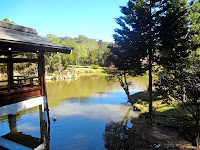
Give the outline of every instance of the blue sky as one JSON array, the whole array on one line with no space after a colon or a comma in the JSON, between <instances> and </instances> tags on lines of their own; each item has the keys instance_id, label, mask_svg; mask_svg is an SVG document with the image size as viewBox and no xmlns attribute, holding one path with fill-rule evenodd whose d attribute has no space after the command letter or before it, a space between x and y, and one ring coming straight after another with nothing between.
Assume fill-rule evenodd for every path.
<instances>
[{"instance_id":1,"label":"blue sky","mask_svg":"<svg viewBox=\"0 0 200 150\"><path fill-rule=\"evenodd\" d=\"M116 23L114 18L117 18L122 15L119 6L126 6L128 0L1 0L0 5L1 3L0 16L0 20L7 18L12 21L16 22L17 24L29 27L36 29L39 35L44 36L50 33L61 37L68 36L73 38L79 35L84 35L90 38L99 40L100 39L107 42L113 42L112 34L114 34L114 29L119 27Z\"/></svg>"}]
</instances>

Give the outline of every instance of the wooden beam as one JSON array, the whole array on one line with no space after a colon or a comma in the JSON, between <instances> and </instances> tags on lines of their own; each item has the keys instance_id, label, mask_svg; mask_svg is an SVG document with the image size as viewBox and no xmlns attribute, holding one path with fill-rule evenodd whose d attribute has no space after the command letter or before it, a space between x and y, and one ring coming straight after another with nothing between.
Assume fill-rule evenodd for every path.
<instances>
[{"instance_id":1,"label":"wooden beam","mask_svg":"<svg viewBox=\"0 0 200 150\"><path fill-rule=\"evenodd\" d=\"M15 52L9 51L5 50L7 51L3 50L0 50L0 55L3 55L8 56L10 54L19 54L21 52Z\"/></svg>"},{"instance_id":2,"label":"wooden beam","mask_svg":"<svg viewBox=\"0 0 200 150\"><path fill-rule=\"evenodd\" d=\"M54 53L59 52L69 54L72 52L70 51L74 48L64 47L65 46L58 47L54 46L46 45L31 43L16 42L12 41L0 41L0 50L16 52L31 52L35 53L42 52L56 52ZM10 48L11 50L8 49Z\"/></svg>"},{"instance_id":3,"label":"wooden beam","mask_svg":"<svg viewBox=\"0 0 200 150\"><path fill-rule=\"evenodd\" d=\"M13 59L5 58L0 58L0 63L8 63L12 62L13 63L18 63L29 62L36 63L34 62L39 62L39 60L37 59L32 59L18 58L11 58Z\"/></svg>"}]
</instances>

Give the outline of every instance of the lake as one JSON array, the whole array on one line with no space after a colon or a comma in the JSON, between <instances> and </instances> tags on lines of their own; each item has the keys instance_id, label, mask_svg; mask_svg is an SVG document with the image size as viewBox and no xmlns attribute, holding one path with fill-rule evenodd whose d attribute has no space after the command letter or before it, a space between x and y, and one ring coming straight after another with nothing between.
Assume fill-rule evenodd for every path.
<instances>
[{"instance_id":1,"label":"lake","mask_svg":"<svg viewBox=\"0 0 200 150\"><path fill-rule=\"evenodd\" d=\"M131 128L132 125L128 118L137 117L138 113L132 111L132 106L128 104L126 95L121 86L116 82L109 84L108 83L105 76L101 75L93 75L89 76L82 76L76 80L60 81L51 81L46 83L47 87L47 94L50 112L51 125L50 132L50 143L49 145L51 150L63 149L70 150L87 150L91 149L100 150L105 149L109 147L109 143L108 139L112 137L113 128L116 124L120 126L125 123L127 128ZM38 107L34 107L17 113L17 131L40 139L40 124ZM130 89L131 94L147 89L148 81L148 77L137 77L128 80L134 82ZM10 132L7 116L0 117L0 136L4 135ZM53 116L56 116L57 120L53 121Z\"/></svg>"}]
</instances>

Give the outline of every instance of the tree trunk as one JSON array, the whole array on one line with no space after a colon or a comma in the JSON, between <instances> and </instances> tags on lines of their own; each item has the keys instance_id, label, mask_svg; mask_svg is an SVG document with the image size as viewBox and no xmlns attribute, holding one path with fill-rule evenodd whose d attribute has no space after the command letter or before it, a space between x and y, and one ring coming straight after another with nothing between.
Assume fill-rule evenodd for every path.
<instances>
[{"instance_id":1,"label":"tree trunk","mask_svg":"<svg viewBox=\"0 0 200 150\"><path fill-rule=\"evenodd\" d=\"M124 88L123 88L127 96L129 101L130 101L130 94L128 89Z\"/></svg>"},{"instance_id":2,"label":"tree trunk","mask_svg":"<svg viewBox=\"0 0 200 150\"><path fill-rule=\"evenodd\" d=\"M152 123L152 59L153 55L152 48L149 48L149 123ZM150 0L150 15L152 20L151 8L152 10L151 6L152 8L152 1ZM153 44L152 40L154 39L150 39L151 40L151 44ZM151 34L151 37L149 38L152 38L152 32L151 32L150 36ZM151 24L151 29L152 27L152 22Z\"/></svg>"},{"instance_id":3,"label":"tree trunk","mask_svg":"<svg viewBox=\"0 0 200 150\"><path fill-rule=\"evenodd\" d=\"M76 58L76 67L77 65L77 59L79 58Z\"/></svg>"},{"instance_id":4,"label":"tree trunk","mask_svg":"<svg viewBox=\"0 0 200 150\"><path fill-rule=\"evenodd\" d=\"M199 140L199 120L196 120L196 131L195 138L196 146L199 147L199 143L200 145Z\"/></svg>"},{"instance_id":5,"label":"tree trunk","mask_svg":"<svg viewBox=\"0 0 200 150\"><path fill-rule=\"evenodd\" d=\"M200 122L199 117L200 117L199 114L199 104L197 107L196 117L195 121L196 119L196 129L195 138L196 146L199 147L200 146L199 135L199 131L200 133L199 128L199 120Z\"/></svg>"},{"instance_id":6,"label":"tree trunk","mask_svg":"<svg viewBox=\"0 0 200 150\"><path fill-rule=\"evenodd\" d=\"M152 120L152 50L150 50L149 53L149 121L151 124Z\"/></svg>"},{"instance_id":7,"label":"tree trunk","mask_svg":"<svg viewBox=\"0 0 200 150\"><path fill-rule=\"evenodd\" d=\"M124 78L124 82L123 87L125 92L127 96L129 101L130 101L130 97L129 86L126 79L126 74L124 70L123 74ZM123 82L122 81L122 83L123 83Z\"/></svg>"}]
</instances>

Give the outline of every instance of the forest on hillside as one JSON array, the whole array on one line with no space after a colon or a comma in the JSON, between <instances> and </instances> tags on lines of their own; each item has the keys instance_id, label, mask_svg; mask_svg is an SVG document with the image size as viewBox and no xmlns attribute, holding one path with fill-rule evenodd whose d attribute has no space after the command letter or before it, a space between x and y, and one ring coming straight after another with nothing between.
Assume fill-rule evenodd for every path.
<instances>
[{"instance_id":1,"label":"forest on hillside","mask_svg":"<svg viewBox=\"0 0 200 150\"><path fill-rule=\"evenodd\" d=\"M110 53L106 46L113 44L112 43L104 42L101 40L91 39L83 35L81 35L77 36L79 37L73 38L67 36L63 37L59 37L55 35L50 34L46 34L48 35L42 37L49 41L56 44L68 47L73 47L72 53L70 54L58 53L46 53L45 56L45 65L46 73L54 73L56 72L60 74L62 71L67 69L68 67L73 65L78 66L89 66L93 65L98 66L103 66L101 67L107 66L106 61L106 59ZM22 74L33 74L37 75L37 64L35 63L15 63L14 66L14 70ZM23 54L15 56L17 58L35 58L38 56L35 54L29 53L27 54ZM6 73L6 64L1 64L1 73ZM2 21L11 23L16 24L16 23L6 18L2 20Z\"/></svg>"},{"instance_id":2,"label":"forest on hillside","mask_svg":"<svg viewBox=\"0 0 200 150\"><path fill-rule=\"evenodd\" d=\"M63 65L61 66L65 68L69 65L91 65L96 64L94 65L106 66L105 61L108 55L109 55L109 50L108 52L107 47L110 43L103 42L102 40L98 40L91 39L83 35L78 35L80 36L76 38L64 37L58 37L54 35L50 34L44 37L44 38L53 43L60 45L74 48L71 54L72 55L60 54L49 54L52 56L51 58L59 59L61 64ZM46 55L47 60L46 65L51 65L50 59L47 58L50 56Z\"/></svg>"}]
</instances>

